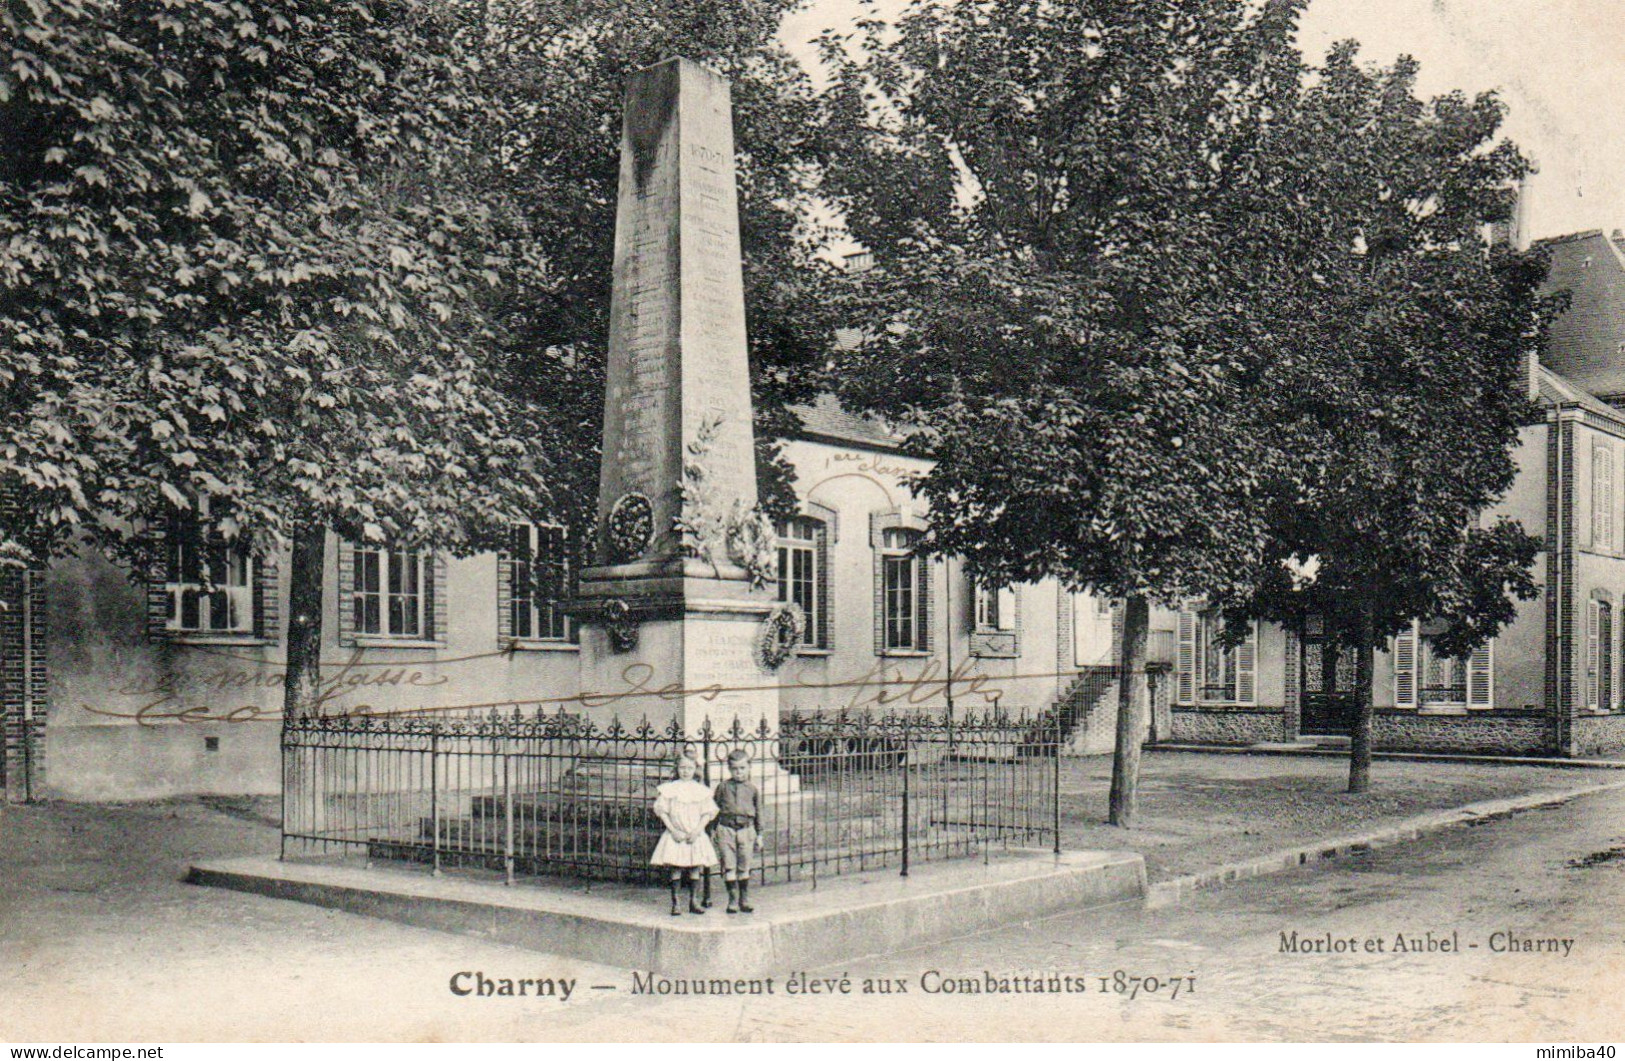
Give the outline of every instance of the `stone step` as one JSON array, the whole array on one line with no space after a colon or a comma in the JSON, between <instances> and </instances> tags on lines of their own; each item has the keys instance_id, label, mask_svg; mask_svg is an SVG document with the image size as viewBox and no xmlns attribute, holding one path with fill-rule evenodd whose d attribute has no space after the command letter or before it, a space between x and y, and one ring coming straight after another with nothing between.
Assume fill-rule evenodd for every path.
<instances>
[{"instance_id":1,"label":"stone step","mask_svg":"<svg viewBox=\"0 0 1625 1061\"><path fill-rule=\"evenodd\" d=\"M1143 897L1146 873L1140 855L1076 852L1058 856L1046 851L993 852L986 865L981 858L918 864L905 879L895 866L831 877L765 889L751 918L717 916L672 918L658 896L610 886L588 890L536 884L508 889L456 876L271 859L242 859L193 865L188 879L196 883L320 905L573 958L680 977L755 976L786 970L839 966L872 954L884 954L1049 916Z\"/></svg>"},{"instance_id":2,"label":"stone step","mask_svg":"<svg viewBox=\"0 0 1625 1061\"><path fill-rule=\"evenodd\" d=\"M627 844L631 850L651 851L665 828L650 812L645 819L623 822L550 820L543 824L515 815L514 840L516 849L561 850L596 847L618 849ZM810 837L815 841L864 839L895 832L896 820L876 816L848 817L809 826L805 821L777 821L767 815L762 834L764 847L791 847L801 838ZM501 817L453 817L439 820L442 845L469 843L501 843L507 828ZM419 818L417 842L432 842L434 831L433 818Z\"/></svg>"},{"instance_id":3,"label":"stone step","mask_svg":"<svg viewBox=\"0 0 1625 1061\"><path fill-rule=\"evenodd\" d=\"M515 872L522 876L572 875L658 881L668 872L647 862L655 841L629 837L578 855L565 847L539 854L516 843L514 859ZM858 838L845 838L845 842L824 842L784 850L765 845L760 857L764 863L778 856L791 855L795 863L809 865L795 875L811 874L811 863L827 867L835 863L897 861L901 841L893 837L882 851ZM506 857L501 840L470 839L443 841L439 854L443 867L469 867L496 872L505 871ZM368 843L368 860L426 864L434 861L434 846L426 838L415 841L376 839ZM969 833L932 831L910 836L911 847L920 850L931 847L935 858L968 856L981 851L981 844Z\"/></svg>"}]
</instances>

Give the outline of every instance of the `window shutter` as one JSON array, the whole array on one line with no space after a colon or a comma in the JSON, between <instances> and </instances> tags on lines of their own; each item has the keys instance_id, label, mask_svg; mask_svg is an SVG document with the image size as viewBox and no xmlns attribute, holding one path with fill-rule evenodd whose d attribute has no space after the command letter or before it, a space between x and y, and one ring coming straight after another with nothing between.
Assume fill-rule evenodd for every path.
<instances>
[{"instance_id":1,"label":"window shutter","mask_svg":"<svg viewBox=\"0 0 1625 1061\"><path fill-rule=\"evenodd\" d=\"M1247 638L1235 648L1237 680L1237 702L1245 704L1256 703L1256 667L1258 626L1255 621L1250 627Z\"/></svg>"},{"instance_id":2,"label":"window shutter","mask_svg":"<svg viewBox=\"0 0 1625 1061\"><path fill-rule=\"evenodd\" d=\"M425 595L426 628L425 633L428 639L443 647L447 644L449 629L449 610L444 599L448 575L448 563L446 554L437 552L428 556L418 553L426 562L422 564L423 591Z\"/></svg>"},{"instance_id":3,"label":"window shutter","mask_svg":"<svg viewBox=\"0 0 1625 1061\"><path fill-rule=\"evenodd\" d=\"M1002 631L1013 631L1016 626L1016 591L1012 586L998 590L997 609L998 629Z\"/></svg>"},{"instance_id":4,"label":"window shutter","mask_svg":"<svg viewBox=\"0 0 1625 1061\"><path fill-rule=\"evenodd\" d=\"M337 542L338 560L338 641L341 646L350 647L356 644L355 604L354 599L356 579L356 558L354 544L341 538Z\"/></svg>"},{"instance_id":5,"label":"window shutter","mask_svg":"<svg viewBox=\"0 0 1625 1061\"><path fill-rule=\"evenodd\" d=\"M1599 550L1613 551L1613 456L1611 448L1605 442L1593 447L1593 547Z\"/></svg>"},{"instance_id":6,"label":"window shutter","mask_svg":"<svg viewBox=\"0 0 1625 1061\"><path fill-rule=\"evenodd\" d=\"M1599 688L1600 638L1599 640L1600 613L1599 602L1590 599L1587 603L1586 681L1586 701L1589 708L1594 709L1598 706Z\"/></svg>"},{"instance_id":7,"label":"window shutter","mask_svg":"<svg viewBox=\"0 0 1625 1061\"><path fill-rule=\"evenodd\" d=\"M147 632L149 640L160 643L169 637L167 624L170 599L167 583L172 580L171 566L172 545L169 539L173 529L167 523L151 528L146 539L146 596Z\"/></svg>"},{"instance_id":8,"label":"window shutter","mask_svg":"<svg viewBox=\"0 0 1625 1061\"><path fill-rule=\"evenodd\" d=\"M1395 701L1397 707L1415 707L1417 703L1417 636L1414 628L1401 633L1394 639L1393 654Z\"/></svg>"},{"instance_id":9,"label":"window shutter","mask_svg":"<svg viewBox=\"0 0 1625 1061\"><path fill-rule=\"evenodd\" d=\"M512 530L508 548L497 553L497 631L499 643L507 647L514 637L514 624L513 620L515 567L514 560L527 536L527 528L523 525L516 525Z\"/></svg>"},{"instance_id":10,"label":"window shutter","mask_svg":"<svg viewBox=\"0 0 1625 1061\"><path fill-rule=\"evenodd\" d=\"M918 582L917 599L919 631L917 638L917 648L922 651L930 651L934 646L934 572L935 562L923 557L916 556L913 561L918 574Z\"/></svg>"},{"instance_id":11,"label":"window shutter","mask_svg":"<svg viewBox=\"0 0 1625 1061\"><path fill-rule=\"evenodd\" d=\"M263 555L256 556L250 561L253 580L254 635L275 642L280 636L280 587L278 554L268 548Z\"/></svg>"},{"instance_id":12,"label":"window shutter","mask_svg":"<svg viewBox=\"0 0 1625 1061\"><path fill-rule=\"evenodd\" d=\"M1193 611L1181 610L1178 615L1177 682L1177 701L1182 704L1195 704L1196 668L1196 615Z\"/></svg>"},{"instance_id":13,"label":"window shutter","mask_svg":"<svg viewBox=\"0 0 1625 1061\"><path fill-rule=\"evenodd\" d=\"M1493 705L1492 691L1493 643L1489 642L1472 651L1467 662L1467 700L1470 707L1488 708Z\"/></svg>"},{"instance_id":14,"label":"window shutter","mask_svg":"<svg viewBox=\"0 0 1625 1061\"><path fill-rule=\"evenodd\" d=\"M827 650L832 648L832 606L830 569L832 532L829 523L820 523L816 538L816 578L817 614L808 619L815 624L815 647Z\"/></svg>"},{"instance_id":15,"label":"window shutter","mask_svg":"<svg viewBox=\"0 0 1625 1061\"><path fill-rule=\"evenodd\" d=\"M885 569L882 542L882 530L879 513L870 513L873 604L872 608L874 653L877 657L885 655L885 605L884 582Z\"/></svg>"},{"instance_id":16,"label":"window shutter","mask_svg":"<svg viewBox=\"0 0 1625 1061\"><path fill-rule=\"evenodd\" d=\"M1056 651L1056 667L1058 673L1067 671L1077 663L1076 635L1074 630L1073 617L1075 595L1063 587L1058 587L1056 616L1057 626Z\"/></svg>"}]
</instances>

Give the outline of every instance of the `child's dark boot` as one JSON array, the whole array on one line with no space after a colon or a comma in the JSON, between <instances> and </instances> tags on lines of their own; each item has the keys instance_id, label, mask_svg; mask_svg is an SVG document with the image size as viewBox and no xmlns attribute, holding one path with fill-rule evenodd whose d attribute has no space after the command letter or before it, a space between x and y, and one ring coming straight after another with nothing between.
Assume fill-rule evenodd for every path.
<instances>
[{"instance_id":1,"label":"child's dark boot","mask_svg":"<svg viewBox=\"0 0 1625 1061\"><path fill-rule=\"evenodd\" d=\"M748 880L742 879L737 883L738 893L738 904L740 912L745 913L753 913L755 908L748 903Z\"/></svg>"},{"instance_id":2,"label":"child's dark boot","mask_svg":"<svg viewBox=\"0 0 1625 1061\"><path fill-rule=\"evenodd\" d=\"M727 914L735 914L739 912L739 891L737 882L729 879L726 883L728 895L728 903L726 909Z\"/></svg>"},{"instance_id":3,"label":"child's dark boot","mask_svg":"<svg viewBox=\"0 0 1625 1061\"><path fill-rule=\"evenodd\" d=\"M687 892L689 913L703 915L705 912L704 908L698 903L695 893L695 886L694 882L691 878L685 881L685 887Z\"/></svg>"},{"instance_id":4,"label":"child's dark boot","mask_svg":"<svg viewBox=\"0 0 1625 1061\"><path fill-rule=\"evenodd\" d=\"M669 885L671 904L671 916L680 916L681 912L679 901L679 882L674 878Z\"/></svg>"}]
</instances>

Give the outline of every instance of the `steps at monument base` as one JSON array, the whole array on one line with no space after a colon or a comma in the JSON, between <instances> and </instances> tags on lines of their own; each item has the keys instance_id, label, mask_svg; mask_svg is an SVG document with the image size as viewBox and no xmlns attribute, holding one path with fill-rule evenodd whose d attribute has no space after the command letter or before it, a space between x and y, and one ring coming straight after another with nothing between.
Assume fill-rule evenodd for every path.
<instances>
[{"instance_id":1,"label":"steps at monument base","mask_svg":"<svg viewBox=\"0 0 1625 1061\"><path fill-rule=\"evenodd\" d=\"M580 791L556 791L521 793L506 797L496 794L474 796L469 800L468 815L480 819L503 819L511 802L516 821L556 822L588 818L595 821L637 823L645 821L659 823L653 812L653 793L646 797L628 794L625 790L584 792ZM834 797L827 793L801 789L775 800L763 799L763 817L810 813L808 805L815 805Z\"/></svg>"},{"instance_id":2,"label":"steps at monument base","mask_svg":"<svg viewBox=\"0 0 1625 1061\"><path fill-rule=\"evenodd\" d=\"M188 881L367 915L556 955L672 976L755 976L782 970L815 968L973 934L1007 924L1144 898L1145 866L1137 853L994 851L989 859L957 859L918 864L903 878L895 865L834 876L810 876L763 891L751 917L668 917L663 902L646 890L610 884L589 889L539 882L507 888L467 877L260 858L197 863L188 874Z\"/></svg>"},{"instance_id":3,"label":"steps at monument base","mask_svg":"<svg viewBox=\"0 0 1625 1061\"><path fill-rule=\"evenodd\" d=\"M652 851L665 829L651 812L645 820L619 822L564 820L539 822L515 817L513 839L515 850L582 851L595 849L615 853ZM815 843L846 843L882 837L896 831L896 819L867 815L834 819L809 827L806 822L765 821L762 837L764 850L780 850L804 846L809 838ZM504 844L507 824L500 818L457 817L439 819L439 837L443 850L466 845ZM436 830L434 818L419 818L416 839L377 838L378 842L433 845Z\"/></svg>"},{"instance_id":4,"label":"steps at monument base","mask_svg":"<svg viewBox=\"0 0 1625 1061\"><path fill-rule=\"evenodd\" d=\"M566 875L659 882L667 871L649 866L648 859L660 837L658 829L592 837L592 844L564 844L555 836L547 844L528 843L516 833L513 847L515 872L525 876ZM809 871L800 868L812 863L826 866L837 863L898 861L902 840L872 821L839 823L841 827L817 836L784 837L765 841L758 858L760 864L792 862L799 876ZM504 871L507 858L505 836L458 828L456 822L443 822L439 855L442 865ZM932 828L910 834L910 844L917 857L954 858L978 854L985 843L969 830ZM396 861L425 864L435 861L432 827L426 822L418 839L375 838L368 841L367 856L370 861Z\"/></svg>"},{"instance_id":5,"label":"steps at monument base","mask_svg":"<svg viewBox=\"0 0 1625 1061\"><path fill-rule=\"evenodd\" d=\"M604 865L602 853L595 853L593 860L572 864L569 850L549 856L517 851L514 857L515 874L526 877L578 877L638 881L655 885L667 881L669 870L647 864L649 846L625 853L624 861ZM811 845L789 852L791 865L787 874L794 878L820 875L815 866L834 873L833 867L853 864L894 865L900 862L900 847L894 843L883 850L858 842L841 845ZM910 837L913 862L972 857L982 853L983 847L972 834L956 835L929 835ZM505 872L507 859L501 843L468 843L440 849L441 866L481 869L495 873ZM434 846L418 841L370 840L367 853L370 861L427 864L434 862ZM760 858L765 861L787 853L764 850Z\"/></svg>"}]
</instances>

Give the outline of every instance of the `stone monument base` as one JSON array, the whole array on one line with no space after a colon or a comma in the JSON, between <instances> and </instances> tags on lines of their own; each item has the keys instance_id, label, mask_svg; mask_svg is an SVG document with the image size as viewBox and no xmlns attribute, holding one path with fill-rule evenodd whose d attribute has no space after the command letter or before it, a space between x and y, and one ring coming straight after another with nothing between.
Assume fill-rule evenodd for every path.
<instances>
[{"instance_id":1,"label":"stone monument base","mask_svg":"<svg viewBox=\"0 0 1625 1061\"><path fill-rule=\"evenodd\" d=\"M918 864L905 879L895 868L774 886L758 894L756 914L728 916L715 907L705 916L669 917L661 891L613 885L528 884L512 887L409 870L256 859L199 863L190 868L190 882L294 900L414 925L465 934L558 955L671 976L751 976L821 966L977 933L1002 925L1144 897L1147 885L1143 858L1132 853L1016 850L981 859Z\"/></svg>"}]
</instances>

